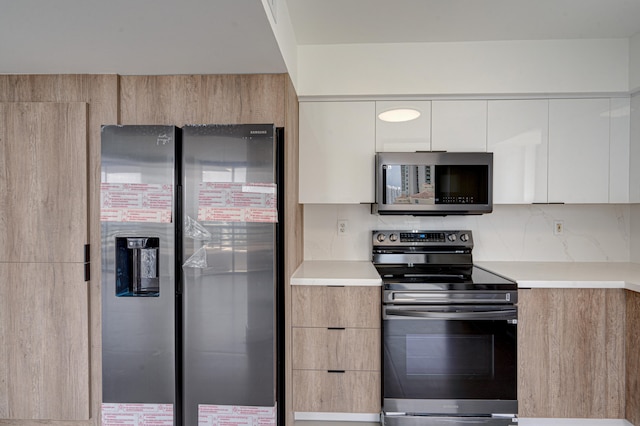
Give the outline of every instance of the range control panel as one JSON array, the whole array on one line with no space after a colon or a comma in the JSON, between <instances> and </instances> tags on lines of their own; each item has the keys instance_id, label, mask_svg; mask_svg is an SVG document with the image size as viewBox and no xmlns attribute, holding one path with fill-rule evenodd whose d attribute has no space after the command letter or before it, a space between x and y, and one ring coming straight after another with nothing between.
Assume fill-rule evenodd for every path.
<instances>
[{"instance_id":1,"label":"range control panel","mask_svg":"<svg viewBox=\"0 0 640 426\"><path fill-rule=\"evenodd\" d=\"M455 246L473 247L473 240L471 231L467 230L426 231L414 230L392 230L384 231L375 229L372 233L374 247L387 246Z\"/></svg>"}]
</instances>

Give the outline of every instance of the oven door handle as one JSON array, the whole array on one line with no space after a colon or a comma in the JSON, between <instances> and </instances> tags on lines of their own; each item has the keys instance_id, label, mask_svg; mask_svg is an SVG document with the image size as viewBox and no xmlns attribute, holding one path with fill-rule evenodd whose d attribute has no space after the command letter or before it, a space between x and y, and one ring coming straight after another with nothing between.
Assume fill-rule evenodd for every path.
<instances>
[{"instance_id":1,"label":"oven door handle","mask_svg":"<svg viewBox=\"0 0 640 426\"><path fill-rule=\"evenodd\" d=\"M459 303L467 302L471 303L512 303L513 295L509 292L497 292L493 293L468 291L470 292L459 291L454 295L446 293L430 292L418 292L392 291L386 290L384 293L384 301L392 303L414 304L429 303Z\"/></svg>"},{"instance_id":2,"label":"oven door handle","mask_svg":"<svg viewBox=\"0 0 640 426\"><path fill-rule=\"evenodd\" d=\"M431 320L500 320L517 321L517 308L512 309L489 311L446 312L419 310L421 311L390 308L385 308L383 314L383 319L388 319L388 317L395 317L389 319L400 319L403 317L413 319L417 318Z\"/></svg>"}]
</instances>

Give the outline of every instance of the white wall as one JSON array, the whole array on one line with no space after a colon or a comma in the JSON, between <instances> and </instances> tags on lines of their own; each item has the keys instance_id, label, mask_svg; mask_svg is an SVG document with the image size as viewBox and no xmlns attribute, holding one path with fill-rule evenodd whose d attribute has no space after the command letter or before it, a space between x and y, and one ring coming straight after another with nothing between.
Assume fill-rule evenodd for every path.
<instances>
[{"instance_id":1,"label":"white wall","mask_svg":"<svg viewBox=\"0 0 640 426\"><path fill-rule=\"evenodd\" d=\"M371 248L371 231L375 229L468 229L472 230L475 242L474 260L495 261L618 261L625 262L630 260L630 217L633 208L635 221L640 226L640 206L620 205L497 205L491 214L479 216L456 216L425 218L418 218L407 216L383 216L371 215L369 205L304 205L304 260L369 260ZM340 219L349 221L347 235L338 237L336 221ZM564 220L564 234L559 236L553 234L553 220Z\"/></svg>"},{"instance_id":2,"label":"white wall","mask_svg":"<svg viewBox=\"0 0 640 426\"><path fill-rule=\"evenodd\" d=\"M297 92L298 70L297 44L286 1L266 0L261 0L278 45L294 87Z\"/></svg>"},{"instance_id":3,"label":"white wall","mask_svg":"<svg viewBox=\"0 0 640 426\"><path fill-rule=\"evenodd\" d=\"M627 93L629 86L629 39L609 39L603 40L502 41L490 42L369 44L333 45L298 45L298 80L297 89L299 97L310 96L410 95L471 94L622 93Z\"/></svg>"},{"instance_id":4,"label":"white wall","mask_svg":"<svg viewBox=\"0 0 640 426\"><path fill-rule=\"evenodd\" d=\"M636 33L630 40L630 47L629 51L630 61L630 79L629 84L630 92L640 91L640 33Z\"/></svg>"}]
</instances>

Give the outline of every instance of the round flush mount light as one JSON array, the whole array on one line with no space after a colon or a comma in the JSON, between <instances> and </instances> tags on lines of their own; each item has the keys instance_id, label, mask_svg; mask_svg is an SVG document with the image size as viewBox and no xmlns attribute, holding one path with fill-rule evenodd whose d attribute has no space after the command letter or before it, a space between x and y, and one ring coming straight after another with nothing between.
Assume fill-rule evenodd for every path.
<instances>
[{"instance_id":1,"label":"round flush mount light","mask_svg":"<svg viewBox=\"0 0 640 426\"><path fill-rule=\"evenodd\" d=\"M419 110L408 108L400 108L396 109L393 109L382 112L378 116L379 119L386 122L404 122L413 120L418 118L421 114Z\"/></svg>"}]
</instances>

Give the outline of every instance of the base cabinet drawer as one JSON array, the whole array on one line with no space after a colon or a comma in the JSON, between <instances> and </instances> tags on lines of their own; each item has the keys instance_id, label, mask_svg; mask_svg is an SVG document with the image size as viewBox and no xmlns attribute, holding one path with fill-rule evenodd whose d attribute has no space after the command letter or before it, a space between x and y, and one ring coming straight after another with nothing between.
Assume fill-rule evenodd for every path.
<instances>
[{"instance_id":1,"label":"base cabinet drawer","mask_svg":"<svg viewBox=\"0 0 640 426\"><path fill-rule=\"evenodd\" d=\"M343 371L335 372L316 370L293 370L293 410L300 412L338 412L361 413L376 413L381 411L381 377L380 372L359 371Z\"/></svg>"},{"instance_id":2,"label":"base cabinet drawer","mask_svg":"<svg viewBox=\"0 0 640 426\"><path fill-rule=\"evenodd\" d=\"M381 329L312 328L293 328L292 333L293 361L293 369L328 370L347 370L380 371L381 335Z\"/></svg>"},{"instance_id":3,"label":"base cabinet drawer","mask_svg":"<svg viewBox=\"0 0 640 426\"><path fill-rule=\"evenodd\" d=\"M292 286L292 326L297 327L333 327L380 328L381 292L380 287L346 286L342 287L322 286Z\"/></svg>"}]
</instances>

